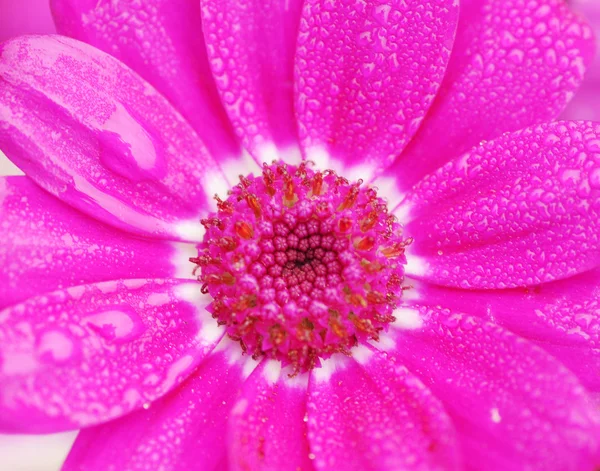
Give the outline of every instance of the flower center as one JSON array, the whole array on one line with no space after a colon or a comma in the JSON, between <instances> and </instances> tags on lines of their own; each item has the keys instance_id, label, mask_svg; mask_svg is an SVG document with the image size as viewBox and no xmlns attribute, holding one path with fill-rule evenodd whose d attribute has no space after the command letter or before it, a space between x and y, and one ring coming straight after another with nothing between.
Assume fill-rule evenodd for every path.
<instances>
[{"instance_id":1,"label":"flower center","mask_svg":"<svg viewBox=\"0 0 600 471\"><path fill-rule=\"evenodd\" d=\"M240 176L240 183L232 188L226 202L216 196L218 211L202 221L206 232L197 257L190 260L197 265L203 292L211 294L213 300L208 309L221 325L225 325L229 336L241 344L243 351L257 358L263 356L280 360L284 365L291 364L296 374L319 366L319 360L337 352L348 353L357 343L378 339L380 334L394 318L392 313L402 289L406 245L411 242L402 238L402 228L394 216L388 213L386 203L378 196L375 188L363 186L361 181L352 183L330 170L322 172L313 171L306 162L297 166L276 163L264 166L261 176Z\"/></svg>"}]
</instances>

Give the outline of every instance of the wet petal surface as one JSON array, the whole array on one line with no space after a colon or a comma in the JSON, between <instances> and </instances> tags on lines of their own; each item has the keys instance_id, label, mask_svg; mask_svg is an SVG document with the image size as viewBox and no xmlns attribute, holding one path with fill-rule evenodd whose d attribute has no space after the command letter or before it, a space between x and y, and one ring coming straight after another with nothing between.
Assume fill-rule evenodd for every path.
<instances>
[{"instance_id":1,"label":"wet petal surface","mask_svg":"<svg viewBox=\"0 0 600 471\"><path fill-rule=\"evenodd\" d=\"M311 375L309 386L308 413L309 440L311 451L315 456L314 465L316 470L323 471L337 469L341 471L388 470L392 469L419 470L451 470L460 469L460 459L453 428L442 406L418 380L403 367L396 365L379 352L373 352L358 346L353 352L358 361L338 355L327 360L323 368L315 370Z\"/></svg>"},{"instance_id":2,"label":"wet petal surface","mask_svg":"<svg viewBox=\"0 0 600 471\"><path fill-rule=\"evenodd\" d=\"M536 343L554 356L575 373L586 387L595 392L600 391L600 271L596 269L567 279L532 287L506 290L470 290L454 289L416 282L413 289L421 299L425 299L430 303L491 319L518 335Z\"/></svg>"},{"instance_id":3,"label":"wet petal surface","mask_svg":"<svg viewBox=\"0 0 600 471\"><path fill-rule=\"evenodd\" d=\"M102 470L111 469L119 470L144 471L156 470L173 471L201 470L214 471L228 469L226 431L228 418L242 382L250 371L242 367L243 363L231 357L231 350L227 348L215 352L176 390L152 404L147 410L139 410L123 418L80 432L62 471Z\"/></svg>"},{"instance_id":4,"label":"wet petal surface","mask_svg":"<svg viewBox=\"0 0 600 471\"><path fill-rule=\"evenodd\" d=\"M405 231L415 239L408 257L407 272L435 283L466 288L501 288L534 285L574 275L597 266L600 262L600 125L587 122L556 122L505 135L493 141L484 143L424 179L412 189L396 212L401 220L408 221Z\"/></svg>"},{"instance_id":5,"label":"wet petal surface","mask_svg":"<svg viewBox=\"0 0 600 471\"><path fill-rule=\"evenodd\" d=\"M213 155L220 159L239 155L239 149L230 123L223 108L210 70L203 38L199 0L155 0L151 1L127 0L114 1L106 0L50 0L56 21L58 32L90 44L120 60L138 73L166 97L194 128Z\"/></svg>"},{"instance_id":6,"label":"wet petal surface","mask_svg":"<svg viewBox=\"0 0 600 471\"><path fill-rule=\"evenodd\" d=\"M419 2L392 1L385 4L369 0L364 2L319 0L309 0L304 3L296 56L296 105L301 143L307 158L314 160L325 168L333 168L361 166L369 169L368 174L387 165L402 150L421 122L440 85L449 59L458 17L458 4L453 0L430 0ZM322 162L329 154L334 162Z\"/></svg>"},{"instance_id":7,"label":"wet petal surface","mask_svg":"<svg viewBox=\"0 0 600 471\"><path fill-rule=\"evenodd\" d=\"M186 258L196 253L195 247L191 244L163 242L139 239L101 223L61 202L40 188L28 178L16 176L0 178L0 276L0 309L38 294L93 282L113 280L119 278L129 279L146 277L167 278L181 277L191 278L193 266Z\"/></svg>"},{"instance_id":8,"label":"wet petal surface","mask_svg":"<svg viewBox=\"0 0 600 471\"><path fill-rule=\"evenodd\" d=\"M198 283L158 280L124 280L85 285L38 296L0 312L0 429L4 431L40 433L80 428L119 417L165 394L191 373L205 355L209 353L223 334L203 307L206 303L199 291Z\"/></svg>"},{"instance_id":9,"label":"wet petal surface","mask_svg":"<svg viewBox=\"0 0 600 471\"><path fill-rule=\"evenodd\" d=\"M525 2L520 0L460 0L460 22L445 79L421 127L405 151L387 171L386 176L397 179L396 185L405 191L421 178L485 139L492 139L502 134L556 118L567 104L581 83L586 66L590 64L594 54L594 43L591 30L580 18L572 14L564 2L559 0L537 0Z\"/></svg>"},{"instance_id":10,"label":"wet petal surface","mask_svg":"<svg viewBox=\"0 0 600 471\"><path fill-rule=\"evenodd\" d=\"M389 338L376 346L385 347L391 356L420 378L443 403L458 432L466 469L480 469L483 462L488 470L524 469L565 470L592 470L597 466L600 441L599 417L595 406L575 376L545 351L488 321L437 306L414 303L397 311L395 328L390 329Z\"/></svg>"},{"instance_id":11,"label":"wet petal surface","mask_svg":"<svg viewBox=\"0 0 600 471\"><path fill-rule=\"evenodd\" d=\"M279 361L265 360L257 367L241 389L240 398L233 408L229 425L229 455L230 469L240 471L250 470L257 471L309 471L313 468L309 456L305 418L306 414L306 398L308 375L292 378L287 377L290 371L282 371Z\"/></svg>"},{"instance_id":12,"label":"wet petal surface","mask_svg":"<svg viewBox=\"0 0 600 471\"><path fill-rule=\"evenodd\" d=\"M66 202L102 221L123 229L141 234L188 240L198 240L202 232L198 219L208 209L211 184L222 175L193 130L162 96L136 74L115 59L87 45L65 37L52 36L48 37L23 37L3 44L0 55L0 146L5 154L37 183Z\"/></svg>"},{"instance_id":13,"label":"wet petal surface","mask_svg":"<svg viewBox=\"0 0 600 471\"><path fill-rule=\"evenodd\" d=\"M239 137L246 148L258 161L270 162L274 159L281 157L287 160L299 160L299 153L293 103L293 62L302 0L253 0L245 3L234 0L208 0L202 2L202 10L204 33L212 71L224 105Z\"/></svg>"}]
</instances>

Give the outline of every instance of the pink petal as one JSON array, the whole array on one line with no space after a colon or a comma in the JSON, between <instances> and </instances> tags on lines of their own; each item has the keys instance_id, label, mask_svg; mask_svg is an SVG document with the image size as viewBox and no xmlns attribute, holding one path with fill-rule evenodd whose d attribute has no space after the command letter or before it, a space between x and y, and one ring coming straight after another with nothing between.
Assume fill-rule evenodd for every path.
<instances>
[{"instance_id":1,"label":"pink petal","mask_svg":"<svg viewBox=\"0 0 600 471\"><path fill-rule=\"evenodd\" d=\"M275 471L312 471L312 465L310 461L305 420L306 408L307 375L289 379L286 371L281 372L280 362L271 360L262 362L254 371L242 388L240 398L233 408L229 426L229 454L230 470Z\"/></svg>"},{"instance_id":2,"label":"pink petal","mask_svg":"<svg viewBox=\"0 0 600 471\"><path fill-rule=\"evenodd\" d=\"M592 401L574 375L543 350L490 322L436 306L414 304L396 311L396 324L389 332L390 337L377 346L385 346L391 356L416 374L444 404L454 423L460 438L466 469L507 470L534 469L556 471L593 469L597 466L600 437L600 418Z\"/></svg>"},{"instance_id":3,"label":"pink petal","mask_svg":"<svg viewBox=\"0 0 600 471\"><path fill-rule=\"evenodd\" d=\"M120 419L89 429L81 431L63 467L63 471L150 470L186 471L191 470L228 470L226 430L228 416L247 372L242 369L239 362L232 362L227 349L212 354L178 389L152 404L147 410L140 410Z\"/></svg>"},{"instance_id":4,"label":"pink petal","mask_svg":"<svg viewBox=\"0 0 600 471\"><path fill-rule=\"evenodd\" d=\"M50 0L58 32L92 45L110 54L129 66L169 99L194 128L213 155L220 158L239 154L239 149L231 125L223 108L211 74L203 38L199 0L155 0L151 1L125 0L116 1L102 0Z\"/></svg>"},{"instance_id":5,"label":"pink petal","mask_svg":"<svg viewBox=\"0 0 600 471\"><path fill-rule=\"evenodd\" d=\"M202 2L202 10L204 33L212 71L224 105L238 135L247 149L260 161L271 161L278 157L277 150L282 156L299 154L293 103L293 62L302 0L254 0L246 3L235 0L207 0Z\"/></svg>"},{"instance_id":6,"label":"pink petal","mask_svg":"<svg viewBox=\"0 0 600 471\"><path fill-rule=\"evenodd\" d=\"M0 42L12 37L24 34L45 34L55 32L55 29L48 4L48 0L0 0Z\"/></svg>"},{"instance_id":7,"label":"pink petal","mask_svg":"<svg viewBox=\"0 0 600 471\"><path fill-rule=\"evenodd\" d=\"M563 1L543 0L528 2L517 0L463 0L456 40L446 76L438 94L422 126L402 155L387 171L385 175L397 179L397 185L402 189L408 189L421 178L485 139L492 139L502 134L556 118L564 108L582 81L584 71L594 56L594 42L590 28L580 18L573 15Z\"/></svg>"},{"instance_id":8,"label":"pink petal","mask_svg":"<svg viewBox=\"0 0 600 471\"><path fill-rule=\"evenodd\" d=\"M315 469L319 471L338 470L342 471L385 470L452 470L461 469L453 428L442 406L419 381L403 367L395 365L381 354L364 349L358 357L359 362L340 356L327 360L324 368L315 370L311 377L309 385L308 422L310 448L315 457Z\"/></svg>"},{"instance_id":9,"label":"pink petal","mask_svg":"<svg viewBox=\"0 0 600 471\"><path fill-rule=\"evenodd\" d=\"M587 388L596 392L600 391L600 310L600 270L596 269L567 279L532 287L507 290L459 290L421 283L415 285L414 292L430 303L492 319L509 330L536 343L557 358L574 372Z\"/></svg>"},{"instance_id":10,"label":"pink petal","mask_svg":"<svg viewBox=\"0 0 600 471\"><path fill-rule=\"evenodd\" d=\"M198 283L157 280L124 280L85 285L38 296L0 312L0 430L40 433L85 427L119 417L165 394L191 373L205 355L209 353L223 334L205 310Z\"/></svg>"},{"instance_id":11,"label":"pink petal","mask_svg":"<svg viewBox=\"0 0 600 471\"><path fill-rule=\"evenodd\" d=\"M98 219L120 228L142 234L193 240L200 238L201 230L198 220L208 209L207 194L213 181L224 178L193 131L164 98L132 71L106 54L77 41L57 36L45 37L22 37L3 44L0 50L0 146L7 156L40 185L63 200Z\"/></svg>"},{"instance_id":12,"label":"pink petal","mask_svg":"<svg viewBox=\"0 0 600 471\"><path fill-rule=\"evenodd\" d=\"M407 272L439 284L469 288L501 288L533 285L567 277L600 265L600 125L587 122L557 122L505 135L493 141L484 143L427 177L412 189L398 210L401 219L408 222L406 230L415 240L408 258Z\"/></svg>"},{"instance_id":13,"label":"pink petal","mask_svg":"<svg viewBox=\"0 0 600 471\"><path fill-rule=\"evenodd\" d=\"M399 154L418 127L429 107L442 81L452 46L458 18L458 3L453 0L429 0L425 2L408 2L397 0L385 4L371 0L360 2L352 1L306 0L302 14L296 59L296 102L301 142L307 157L320 163L327 154L344 167L361 165L380 170ZM332 163L323 163L324 168L331 167Z\"/></svg>"},{"instance_id":14,"label":"pink petal","mask_svg":"<svg viewBox=\"0 0 600 471\"><path fill-rule=\"evenodd\" d=\"M192 277L193 266L186 258L197 253L193 245L144 240L136 238L101 223L73 209L41 189L26 177L0 178L0 292L0 309L38 294L59 289L98 281L150 277L164 278L179 277Z\"/></svg>"}]
</instances>

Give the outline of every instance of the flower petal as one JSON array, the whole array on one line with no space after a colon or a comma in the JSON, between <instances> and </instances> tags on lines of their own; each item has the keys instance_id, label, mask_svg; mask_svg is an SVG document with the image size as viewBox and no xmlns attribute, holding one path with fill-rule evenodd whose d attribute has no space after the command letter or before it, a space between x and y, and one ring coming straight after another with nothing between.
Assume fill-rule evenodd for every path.
<instances>
[{"instance_id":1,"label":"flower petal","mask_svg":"<svg viewBox=\"0 0 600 471\"><path fill-rule=\"evenodd\" d=\"M315 161L325 168L362 166L361 177L383 168L402 150L416 130L428 109L442 81L450 55L458 18L458 2L451 0L428 0L424 2L408 2L396 0L385 4L371 0L358 3L352 0L333 2L329 0L306 0L302 15L296 58L296 105L301 143L307 158ZM332 162L325 161L331 155Z\"/></svg>"},{"instance_id":2,"label":"flower petal","mask_svg":"<svg viewBox=\"0 0 600 471\"><path fill-rule=\"evenodd\" d=\"M169 103L136 74L111 57L83 43L59 36L44 37L22 37L3 44L0 50L0 146L7 156L37 183L63 200L98 219L120 228L141 234L197 241L201 233L199 218L209 207L208 195L214 179L222 179L219 169L193 131Z\"/></svg>"},{"instance_id":3,"label":"flower petal","mask_svg":"<svg viewBox=\"0 0 600 471\"><path fill-rule=\"evenodd\" d=\"M408 255L408 273L439 284L469 288L502 288L535 285L580 273L600 264L600 125L587 122L555 122L508 134L479 146L425 178L411 190L397 212L402 220L407 221L406 230L415 240Z\"/></svg>"},{"instance_id":4,"label":"flower petal","mask_svg":"<svg viewBox=\"0 0 600 471\"><path fill-rule=\"evenodd\" d=\"M433 305L439 305L455 310L491 319L511 331L536 343L550 353L573 371L587 388L595 392L600 392L600 296L600 270L596 269L567 279L528 288L521 288L506 290L461 290L414 282L411 297L415 295Z\"/></svg>"},{"instance_id":5,"label":"flower petal","mask_svg":"<svg viewBox=\"0 0 600 471\"><path fill-rule=\"evenodd\" d=\"M224 105L237 133L245 147L259 161L270 162L280 156L288 160L299 159L298 142L293 103L293 60L302 4L302 0L253 0L247 3L236 0L204 0L202 5L203 28L212 71Z\"/></svg>"},{"instance_id":6,"label":"flower petal","mask_svg":"<svg viewBox=\"0 0 600 471\"><path fill-rule=\"evenodd\" d=\"M186 259L191 255L195 256L197 251L192 244L153 241L136 238L105 225L73 209L41 189L26 177L0 178L0 280L0 309L44 292L100 281L149 277L163 278L192 277L193 265Z\"/></svg>"},{"instance_id":7,"label":"flower petal","mask_svg":"<svg viewBox=\"0 0 600 471\"><path fill-rule=\"evenodd\" d=\"M151 1L121 0L117 2L108 0L50 0L58 32L90 44L120 60L139 74L169 100L194 128L213 155L220 158L239 155L239 149L232 127L223 108L210 70L203 38L199 0L155 0Z\"/></svg>"},{"instance_id":8,"label":"flower petal","mask_svg":"<svg viewBox=\"0 0 600 471\"><path fill-rule=\"evenodd\" d=\"M395 178L399 187L405 191L421 178L485 139L492 139L506 132L516 130L556 118L567 104L582 81L584 72L594 56L594 44L592 32L580 17L573 15L563 1L547 0L525 2L518 0L462 0L458 30L446 76L434 102L418 132L404 152L386 172L386 176Z\"/></svg>"},{"instance_id":9,"label":"flower petal","mask_svg":"<svg viewBox=\"0 0 600 471\"><path fill-rule=\"evenodd\" d=\"M308 375L293 378L289 378L278 362L265 360L254 371L242 388L240 398L232 409L229 426L229 456L230 470L277 471L312 471L312 465L310 461L305 421Z\"/></svg>"},{"instance_id":10,"label":"flower petal","mask_svg":"<svg viewBox=\"0 0 600 471\"><path fill-rule=\"evenodd\" d=\"M598 454L600 442L600 418L592 401L574 375L561 365L558 361L538 347L485 320L435 306L413 304L399 309L395 314L397 321L388 334L377 346L385 346L391 356L418 376L444 404L455 425L460 438L466 469L481 469L484 462L486 470L541 469L551 471L594 469L598 464Z\"/></svg>"},{"instance_id":11,"label":"flower petal","mask_svg":"<svg viewBox=\"0 0 600 471\"><path fill-rule=\"evenodd\" d=\"M311 452L315 455L314 465L316 470L323 471L337 469L345 471L382 470L400 469L405 470L455 470L461 468L453 428L442 406L419 381L403 367L396 365L378 352L373 352L363 347L357 352L358 348L353 351L358 362L339 355L325 361L323 368L315 370L311 376L309 386L308 415L309 441Z\"/></svg>"},{"instance_id":12,"label":"flower petal","mask_svg":"<svg viewBox=\"0 0 600 471\"><path fill-rule=\"evenodd\" d=\"M167 393L192 371L224 334L204 309L205 304L197 283L156 280L123 280L79 286L36 297L0 312L0 430L42 433L85 427L119 417Z\"/></svg>"},{"instance_id":13,"label":"flower petal","mask_svg":"<svg viewBox=\"0 0 600 471\"><path fill-rule=\"evenodd\" d=\"M56 32L48 4L48 0L21 0L17 2L13 0L0 0L0 42L15 36L26 34L44 34Z\"/></svg>"},{"instance_id":14,"label":"flower petal","mask_svg":"<svg viewBox=\"0 0 600 471\"><path fill-rule=\"evenodd\" d=\"M199 470L214 471L227 469L227 441L225 437L228 417L233 403L239 393L239 389L248 372L242 367L242 363L230 357L230 350L217 350L176 390L152 404L147 410L140 410L112 422L81 431L61 471L116 470L140 470L144 469L178 471Z\"/></svg>"}]
</instances>

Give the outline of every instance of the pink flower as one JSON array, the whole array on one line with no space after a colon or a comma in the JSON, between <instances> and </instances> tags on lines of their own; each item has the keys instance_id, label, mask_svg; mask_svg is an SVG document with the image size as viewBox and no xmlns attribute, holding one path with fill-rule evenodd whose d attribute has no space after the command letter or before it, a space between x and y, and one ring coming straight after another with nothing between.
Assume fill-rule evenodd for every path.
<instances>
[{"instance_id":1,"label":"pink flower","mask_svg":"<svg viewBox=\"0 0 600 471\"><path fill-rule=\"evenodd\" d=\"M560 114L580 83L594 52L591 30L559 0L462 0L443 0L378 2L341 0L234 1L204 0L139 1L53 0L52 7L61 35L20 37L0 45L0 147L28 176L0 179L0 431L39 433L82 428L63 469L276 470L508 469L593 470L599 465L600 419L591 395L600 389L600 126L589 122L548 122Z\"/></svg>"}]
</instances>

